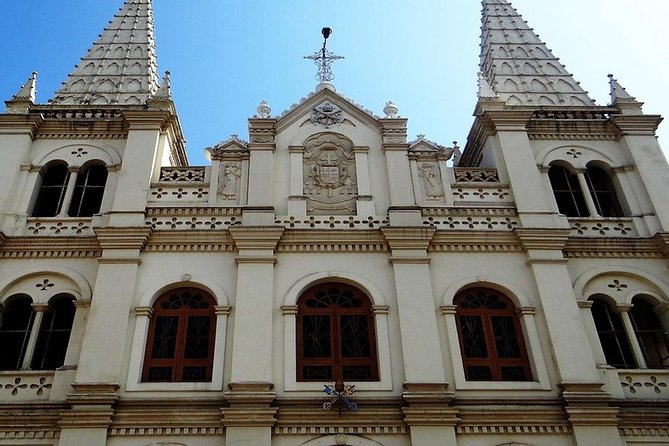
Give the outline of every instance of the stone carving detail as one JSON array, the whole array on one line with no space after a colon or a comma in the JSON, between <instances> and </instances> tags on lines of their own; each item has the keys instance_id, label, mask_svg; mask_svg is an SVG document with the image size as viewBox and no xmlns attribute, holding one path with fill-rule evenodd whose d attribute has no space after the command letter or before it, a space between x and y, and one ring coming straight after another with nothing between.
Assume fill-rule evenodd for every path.
<instances>
[{"instance_id":1,"label":"stone carving detail","mask_svg":"<svg viewBox=\"0 0 669 446\"><path fill-rule=\"evenodd\" d=\"M635 396L640 398L647 397L653 397L666 392L668 385L662 378L654 375L649 375L645 374L641 375L636 375L626 374L622 377L621 384L623 389L628 396Z\"/></svg>"},{"instance_id":2,"label":"stone carving detail","mask_svg":"<svg viewBox=\"0 0 669 446\"><path fill-rule=\"evenodd\" d=\"M43 399L48 398L49 392L52 387L52 376L46 376L34 374L29 374L20 376L10 375L0 377L0 400L8 401L10 400Z\"/></svg>"},{"instance_id":3,"label":"stone carving detail","mask_svg":"<svg viewBox=\"0 0 669 446\"><path fill-rule=\"evenodd\" d=\"M496 169L474 168L454 168L456 182L499 182L498 173Z\"/></svg>"},{"instance_id":4,"label":"stone carving detail","mask_svg":"<svg viewBox=\"0 0 669 446\"><path fill-rule=\"evenodd\" d=\"M592 222L592 220L579 220L570 218L571 227L573 236L577 236L600 237L604 236L613 237L636 237L637 235L631 221L627 220L623 221L613 221L609 218L603 221L597 222Z\"/></svg>"},{"instance_id":5,"label":"stone carving detail","mask_svg":"<svg viewBox=\"0 0 669 446\"><path fill-rule=\"evenodd\" d=\"M355 212L355 197L357 193L355 161L352 142L342 136L329 133L314 136L305 142L303 177L304 185L304 193L307 198L307 204L308 212L314 214L346 214Z\"/></svg>"},{"instance_id":6,"label":"stone carving detail","mask_svg":"<svg viewBox=\"0 0 669 446\"><path fill-rule=\"evenodd\" d=\"M442 199L444 197L444 193L442 183L441 173L437 164L435 163L422 163L418 169L418 174L422 180L423 188L426 200L435 201Z\"/></svg>"},{"instance_id":7,"label":"stone carving detail","mask_svg":"<svg viewBox=\"0 0 669 446\"><path fill-rule=\"evenodd\" d=\"M218 193L222 195L224 199L233 200L237 198L238 194L240 178L241 178L241 165L238 163L227 163L222 165L219 174Z\"/></svg>"},{"instance_id":8,"label":"stone carving detail","mask_svg":"<svg viewBox=\"0 0 669 446\"><path fill-rule=\"evenodd\" d=\"M85 219L81 221L74 221L69 218L67 218L61 221L55 221L51 219L47 220L30 220L27 229L28 234L32 235L47 236L90 236L94 235L90 225L90 219Z\"/></svg>"},{"instance_id":9,"label":"stone carving detail","mask_svg":"<svg viewBox=\"0 0 669 446\"><path fill-rule=\"evenodd\" d=\"M460 200L465 201L469 200L472 201L478 201L482 200L489 201L502 201L510 196L509 190L505 188L495 188L491 189L485 188L458 188L453 190L453 196L456 201Z\"/></svg>"},{"instance_id":10,"label":"stone carving detail","mask_svg":"<svg viewBox=\"0 0 669 446\"><path fill-rule=\"evenodd\" d=\"M35 284L35 287L41 290L42 291L46 291L50 288L54 287L55 285L48 279L44 279L44 280Z\"/></svg>"},{"instance_id":11,"label":"stone carving detail","mask_svg":"<svg viewBox=\"0 0 669 446\"><path fill-rule=\"evenodd\" d=\"M309 217L303 220L291 216L279 218L275 220L275 224L283 225L287 228L296 228L303 229L307 228L328 229L376 229L387 226L390 222L384 217L375 217L371 216L364 218L348 217L324 216L320 218L314 217Z\"/></svg>"},{"instance_id":12,"label":"stone carving detail","mask_svg":"<svg viewBox=\"0 0 669 446\"><path fill-rule=\"evenodd\" d=\"M152 189L149 197L150 201L205 201L208 194L208 190L202 187L180 187L176 188L172 187L158 187Z\"/></svg>"},{"instance_id":13,"label":"stone carving detail","mask_svg":"<svg viewBox=\"0 0 669 446\"><path fill-rule=\"evenodd\" d=\"M160 182L205 182L205 167L161 167Z\"/></svg>"},{"instance_id":14,"label":"stone carving detail","mask_svg":"<svg viewBox=\"0 0 669 446\"><path fill-rule=\"evenodd\" d=\"M607 285L608 288L614 289L619 292L621 292L625 289L628 288L628 285L624 283L620 282L620 280L614 278L613 282Z\"/></svg>"},{"instance_id":15,"label":"stone carving detail","mask_svg":"<svg viewBox=\"0 0 669 446\"><path fill-rule=\"evenodd\" d=\"M339 124L343 121L342 110L336 105L326 101L313 108L311 120L315 125L321 125L327 129L331 127Z\"/></svg>"}]
</instances>

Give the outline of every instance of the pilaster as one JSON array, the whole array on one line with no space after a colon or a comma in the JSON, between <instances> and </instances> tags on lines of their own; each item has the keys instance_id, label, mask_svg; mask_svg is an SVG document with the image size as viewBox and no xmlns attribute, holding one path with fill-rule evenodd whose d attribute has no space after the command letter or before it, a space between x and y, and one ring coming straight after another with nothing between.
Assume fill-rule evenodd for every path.
<instances>
[{"instance_id":1,"label":"pilaster","mask_svg":"<svg viewBox=\"0 0 669 446\"><path fill-rule=\"evenodd\" d=\"M111 211L110 226L141 226L144 222L144 214L152 176L155 164L159 161L159 144L164 128L170 117L170 113L163 111L125 111L123 116L129 127L128 135L122 161Z\"/></svg>"},{"instance_id":2,"label":"pilaster","mask_svg":"<svg viewBox=\"0 0 669 446\"><path fill-rule=\"evenodd\" d=\"M248 204L252 206L260 206L267 207L263 213L258 211L251 213L244 210L244 224L257 225L271 224L274 216L271 208L273 195L274 158L276 127L277 119L271 119L249 118L249 140L248 149L250 154L249 165L249 179Z\"/></svg>"},{"instance_id":3,"label":"pilaster","mask_svg":"<svg viewBox=\"0 0 669 446\"><path fill-rule=\"evenodd\" d=\"M382 231L391 249L390 261L393 267L397 300L405 368L405 378L408 384L419 383L430 383L439 384L445 382L445 373L437 325L437 314L429 268L430 258L426 250L436 230L431 228L384 228Z\"/></svg>"},{"instance_id":4,"label":"pilaster","mask_svg":"<svg viewBox=\"0 0 669 446\"><path fill-rule=\"evenodd\" d=\"M416 205L412 184L410 164L408 154L409 145L407 139L407 118L383 118L378 121L381 125L382 149L385 155L388 178L390 198L389 218L391 226L407 226L420 224L420 210Z\"/></svg>"},{"instance_id":5,"label":"pilaster","mask_svg":"<svg viewBox=\"0 0 669 446\"><path fill-rule=\"evenodd\" d=\"M68 395L67 401L71 409L61 412L61 419L59 423L61 430L59 445L64 446L79 445L106 446L107 432L114 416L114 406L118 398L118 386L114 384L92 383L86 384L72 383L73 392Z\"/></svg>"},{"instance_id":6,"label":"pilaster","mask_svg":"<svg viewBox=\"0 0 669 446\"><path fill-rule=\"evenodd\" d=\"M609 119L620 131L622 135L621 140L627 147L629 153L644 186L663 231L669 231L669 208L666 204L666 192L669 188L669 166L656 137L655 133L663 117L655 115L626 115L612 114Z\"/></svg>"},{"instance_id":7,"label":"pilaster","mask_svg":"<svg viewBox=\"0 0 669 446\"><path fill-rule=\"evenodd\" d=\"M275 398L272 381L272 333L274 305L274 278L275 250L284 228L266 227L245 227L229 228L239 253L237 259L238 270L232 353L230 391L225 394L229 407L223 409L227 445L271 446L271 428L275 422L274 415L276 411L271 405Z\"/></svg>"}]
</instances>

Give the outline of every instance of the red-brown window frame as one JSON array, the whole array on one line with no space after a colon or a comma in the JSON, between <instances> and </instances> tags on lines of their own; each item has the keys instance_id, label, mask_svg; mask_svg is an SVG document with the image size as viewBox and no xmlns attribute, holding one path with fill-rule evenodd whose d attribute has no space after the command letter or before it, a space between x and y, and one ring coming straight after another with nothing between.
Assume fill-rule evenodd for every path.
<instances>
[{"instance_id":1,"label":"red-brown window frame","mask_svg":"<svg viewBox=\"0 0 669 446\"><path fill-rule=\"evenodd\" d=\"M341 283L324 283L312 287L302 294L298 301L297 330L297 381L305 382L324 381L320 379L308 379L304 377L303 366L331 366L333 375L331 381L344 382L343 370L345 366L370 366L371 377L360 381L378 381L379 377L378 370L378 361L375 322L371 301L362 291L353 286ZM343 357L341 350L340 318L347 315L366 316L370 356L361 358ZM316 315L330 316L330 348L332 353L330 357L304 357L303 340L303 317ZM363 302L362 307L354 308L343 308L332 304L327 308L308 308L305 303L318 291L326 291L331 288L351 291L355 297L360 298Z\"/></svg>"},{"instance_id":2,"label":"red-brown window frame","mask_svg":"<svg viewBox=\"0 0 669 446\"><path fill-rule=\"evenodd\" d=\"M489 367L492 375L491 381L505 381L502 372L502 367L522 367L525 375L524 381L532 381L532 375L522 329L520 323L515 305L508 297L494 289L479 287L463 290L455 296L457 327L463 365L466 379L471 380L468 371L468 367L473 366ZM511 317L513 323L515 336L518 346L520 357L516 358L500 358L496 351L495 340L495 335L492 323L493 316ZM487 353L487 358L469 358L465 356L465 347L461 320L462 316L477 316L481 318L483 332ZM478 308L474 309L462 308L460 304L477 291L496 296L508 306L504 309Z\"/></svg>"},{"instance_id":3,"label":"red-brown window frame","mask_svg":"<svg viewBox=\"0 0 669 446\"><path fill-rule=\"evenodd\" d=\"M204 380L199 382L210 382L212 378L213 360L216 327L215 300L210 294L198 288L177 288L169 291L159 297L153 304L153 312L149 326L149 330L143 367L142 382L183 382L183 368L188 366L195 367L206 367L206 376ZM207 358L186 359L184 355L187 330L187 321L190 316L206 316L210 317L208 352ZM176 336L176 346L173 358L163 358L157 359L151 358L154 343L157 320L160 316L167 317L178 317L178 324ZM167 300L173 295L188 292L201 295L209 305L207 309L195 309L182 307L178 309L161 309L161 303ZM149 380L150 367L172 367L171 380Z\"/></svg>"}]
</instances>

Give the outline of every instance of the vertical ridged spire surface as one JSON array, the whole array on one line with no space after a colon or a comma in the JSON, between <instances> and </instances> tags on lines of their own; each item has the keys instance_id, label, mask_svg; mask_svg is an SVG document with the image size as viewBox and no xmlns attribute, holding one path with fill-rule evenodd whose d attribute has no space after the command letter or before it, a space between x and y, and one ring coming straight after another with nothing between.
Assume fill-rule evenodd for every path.
<instances>
[{"instance_id":1,"label":"vertical ridged spire surface","mask_svg":"<svg viewBox=\"0 0 669 446\"><path fill-rule=\"evenodd\" d=\"M533 30L511 4L508 0L483 0L480 71L500 98L508 105L543 106L576 106L593 105L592 100Z\"/></svg>"},{"instance_id":2,"label":"vertical ridged spire surface","mask_svg":"<svg viewBox=\"0 0 669 446\"><path fill-rule=\"evenodd\" d=\"M95 105L114 104L130 105L135 104L143 104L157 89L158 82L154 35L153 14L151 0L127 0L116 15L64 83L51 102L55 104L91 104Z\"/></svg>"}]
</instances>

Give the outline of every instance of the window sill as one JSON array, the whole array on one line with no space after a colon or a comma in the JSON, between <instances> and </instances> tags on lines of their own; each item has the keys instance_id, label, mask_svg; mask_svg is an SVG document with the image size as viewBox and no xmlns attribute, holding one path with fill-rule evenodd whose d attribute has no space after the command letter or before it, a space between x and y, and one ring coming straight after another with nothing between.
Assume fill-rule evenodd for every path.
<instances>
[{"instance_id":1,"label":"window sill","mask_svg":"<svg viewBox=\"0 0 669 446\"><path fill-rule=\"evenodd\" d=\"M159 392L163 391L168 392L208 392L215 391L219 392L223 390L222 383L204 382L141 382L137 383L128 383L128 384L125 390L128 392Z\"/></svg>"},{"instance_id":2,"label":"window sill","mask_svg":"<svg viewBox=\"0 0 669 446\"><path fill-rule=\"evenodd\" d=\"M325 384L331 385L334 383L325 381L319 382L286 382L285 392L304 392L315 391L322 392ZM392 390L392 385L393 384L381 381L376 381L348 382L348 381L343 384L355 386L355 390L357 391L384 392Z\"/></svg>"},{"instance_id":3,"label":"window sill","mask_svg":"<svg viewBox=\"0 0 669 446\"><path fill-rule=\"evenodd\" d=\"M464 381L457 383L454 390L550 390L550 388L537 381Z\"/></svg>"}]
</instances>

